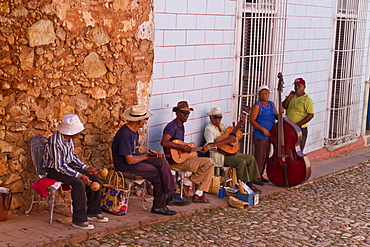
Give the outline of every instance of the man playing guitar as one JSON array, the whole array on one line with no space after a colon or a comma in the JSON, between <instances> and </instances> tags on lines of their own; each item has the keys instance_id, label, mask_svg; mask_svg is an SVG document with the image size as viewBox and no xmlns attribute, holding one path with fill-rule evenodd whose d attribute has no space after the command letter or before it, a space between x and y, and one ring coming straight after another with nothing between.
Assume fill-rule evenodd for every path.
<instances>
[{"instance_id":1,"label":"man playing guitar","mask_svg":"<svg viewBox=\"0 0 370 247\"><path fill-rule=\"evenodd\" d=\"M144 154L139 152L139 128L142 128L147 122L147 121L152 115L148 109L143 105L135 105L125 110L124 117L127 121L117 132L112 142L112 152L115 170L135 174L143 177L152 183L154 190L153 194L154 198L151 212L156 214L171 215L177 214L177 212L168 208L167 205L182 206L189 205L191 201L186 201L179 197L175 192L176 186L171 173L170 167L163 153L157 153L154 155Z\"/></svg>"},{"instance_id":2,"label":"man playing guitar","mask_svg":"<svg viewBox=\"0 0 370 247\"><path fill-rule=\"evenodd\" d=\"M215 162L215 167L222 167L224 164L228 166L236 168L237 172L237 178L247 184L254 192L261 191L252 184L252 180L256 179L260 177L258 168L257 163L253 155L244 154L238 152L227 155L223 154L225 152L211 151L210 154L211 159ZM235 133L232 133L221 140L219 137L225 134L226 130L224 126L221 122L222 117L223 113L221 111L219 107L213 107L210 112L206 113L210 117L210 121L206 127L205 126L204 136L207 143L212 143L217 146L218 150L224 150L223 146L229 146L239 141L235 135ZM240 126L245 123L246 116L241 116L240 121L237 126ZM234 132L239 130L234 128Z\"/></svg>"},{"instance_id":3,"label":"man playing guitar","mask_svg":"<svg viewBox=\"0 0 370 247\"><path fill-rule=\"evenodd\" d=\"M214 172L214 164L211 159L203 157L188 157L181 163L170 162L172 167L186 171L192 172L192 174L188 179L184 179L184 196L186 199L190 199L188 192L192 182L198 184L198 188L192 197L192 201L198 203L206 203L210 200L206 198L204 192L208 192ZM176 113L176 118L174 120L167 124L163 132L161 144L164 149L166 154L169 154L171 149L174 149L184 153L189 153L193 151L192 147L183 143L185 132L184 124L188 119L189 115L193 108L189 108L188 101L181 101L171 110ZM200 152L205 153L210 149L207 145L200 149ZM180 143L175 143L175 140L180 140Z\"/></svg>"}]
</instances>

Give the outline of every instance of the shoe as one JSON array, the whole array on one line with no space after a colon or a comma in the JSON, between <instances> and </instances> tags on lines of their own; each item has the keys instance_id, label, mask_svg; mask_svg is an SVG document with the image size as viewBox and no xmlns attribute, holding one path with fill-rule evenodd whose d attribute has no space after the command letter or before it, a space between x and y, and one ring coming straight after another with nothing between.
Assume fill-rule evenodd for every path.
<instances>
[{"instance_id":1,"label":"shoe","mask_svg":"<svg viewBox=\"0 0 370 247\"><path fill-rule=\"evenodd\" d=\"M154 189L153 185L150 185L147 189L147 193L152 196L153 196Z\"/></svg>"},{"instance_id":2,"label":"shoe","mask_svg":"<svg viewBox=\"0 0 370 247\"><path fill-rule=\"evenodd\" d=\"M249 187L255 192L257 192L261 193L262 191L256 187L254 186Z\"/></svg>"},{"instance_id":3,"label":"shoe","mask_svg":"<svg viewBox=\"0 0 370 247\"><path fill-rule=\"evenodd\" d=\"M262 180L255 180L253 181L252 182L252 183L258 185L263 186L264 184Z\"/></svg>"},{"instance_id":4,"label":"shoe","mask_svg":"<svg viewBox=\"0 0 370 247\"><path fill-rule=\"evenodd\" d=\"M262 177L261 180L262 182L266 183L271 182L267 179Z\"/></svg>"},{"instance_id":5,"label":"shoe","mask_svg":"<svg viewBox=\"0 0 370 247\"><path fill-rule=\"evenodd\" d=\"M190 186L183 185L183 198L187 200L191 200L191 198L189 194Z\"/></svg>"},{"instance_id":6,"label":"shoe","mask_svg":"<svg viewBox=\"0 0 370 247\"><path fill-rule=\"evenodd\" d=\"M206 198L204 192L202 196L199 196L195 194L194 195L192 199L192 202L197 203L209 203L210 201L210 200Z\"/></svg>"},{"instance_id":7,"label":"shoe","mask_svg":"<svg viewBox=\"0 0 370 247\"><path fill-rule=\"evenodd\" d=\"M167 207L160 208L156 208L152 207L151 212L152 213L166 215L175 215L178 213L175 211L171 210Z\"/></svg>"},{"instance_id":8,"label":"shoe","mask_svg":"<svg viewBox=\"0 0 370 247\"><path fill-rule=\"evenodd\" d=\"M178 197L177 195L172 198L167 198L166 201L166 205L173 206L184 206L188 205L192 203L190 200L183 200L179 195Z\"/></svg>"},{"instance_id":9,"label":"shoe","mask_svg":"<svg viewBox=\"0 0 370 247\"><path fill-rule=\"evenodd\" d=\"M104 222L108 222L108 218L103 216L102 214L91 214L93 215L88 215L87 219L91 221Z\"/></svg>"},{"instance_id":10,"label":"shoe","mask_svg":"<svg viewBox=\"0 0 370 247\"><path fill-rule=\"evenodd\" d=\"M85 230L91 230L95 228L94 225L91 224L87 222L84 222L80 223L72 223L72 225L73 227Z\"/></svg>"}]
</instances>

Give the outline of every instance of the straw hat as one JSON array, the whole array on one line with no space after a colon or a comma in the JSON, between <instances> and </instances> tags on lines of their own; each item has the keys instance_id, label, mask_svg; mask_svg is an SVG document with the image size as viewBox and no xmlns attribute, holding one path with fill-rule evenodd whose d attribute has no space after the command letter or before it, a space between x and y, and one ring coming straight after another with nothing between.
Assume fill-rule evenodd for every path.
<instances>
[{"instance_id":1,"label":"straw hat","mask_svg":"<svg viewBox=\"0 0 370 247\"><path fill-rule=\"evenodd\" d=\"M207 112L206 115L209 116L219 115L223 115L223 114L220 109L219 107L213 107L210 112Z\"/></svg>"},{"instance_id":2,"label":"straw hat","mask_svg":"<svg viewBox=\"0 0 370 247\"><path fill-rule=\"evenodd\" d=\"M180 110L193 111L195 110L193 108L189 108L189 105L187 101L181 101L179 102L178 102L177 106L173 107L172 111L175 112Z\"/></svg>"},{"instance_id":3,"label":"straw hat","mask_svg":"<svg viewBox=\"0 0 370 247\"><path fill-rule=\"evenodd\" d=\"M74 135L78 133L79 133L85 129L78 116L74 114L68 114L64 116L61 123L57 128L60 133L64 135Z\"/></svg>"},{"instance_id":4,"label":"straw hat","mask_svg":"<svg viewBox=\"0 0 370 247\"><path fill-rule=\"evenodd\" d=\"M124 118L128 121L137 121L151 117L152 115L148 109L143 105L134 105L136 106L132 106L124 111Z\"/></svg>"}]
</instances>

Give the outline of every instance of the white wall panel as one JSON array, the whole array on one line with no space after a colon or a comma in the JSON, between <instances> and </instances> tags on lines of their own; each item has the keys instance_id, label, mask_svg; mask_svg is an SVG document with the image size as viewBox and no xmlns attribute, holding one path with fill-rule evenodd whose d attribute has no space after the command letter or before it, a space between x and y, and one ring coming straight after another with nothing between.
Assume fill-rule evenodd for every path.
<instances>
[{"instance_id":1,"label":"white wall panel","mask_svg":"<svg viewBox=\"0 0 370 247\"><path fill-rule=\"evenodd\" d=\"M154 55L155 55L155 61L157 62L174 61L175 57L175 47L159 47L158 46L157 51Z\"/></svg>"},{"instance_id":2,"label":"white wall panel","mask_svg":"<svg viewBox=\"0 0 370 247\"><path fill-rule=\"evenodd\" d=\"M186 31L180 31L170 30L172 31L167 30L165 31L164 32L164 38L163 45L166 46L186 45Z\"/></svg>"},{"instance_id":3,"label":"white wall panel","mask_svg":"<svg viewBox=\"0 0 370 247\"><path fill-rule=\"evenodd\" d=\"M183 0L166 0L166 12L171 13L187 13L187 2Z\"/></svg>"},{"instance_id":4,"label":"white wall panel","mask_svg":"<svg viewBox=\"0 0 370 247\"><path fill-rule=\"evenodd\" d=\"M207 14L213 14L217 15L218 14L224 14L225 5L225 1L223 0L207 0Z\"/></svg>"},{"instance_id":5,"label":"white wall panel","mask_svg":"<svg viewBox=\"0 0 370 247\"><path fill-rule=\"evenodd\" d=\"M163 74L164 78L171 77L180 76L184 76L185 74L185 62L183 61L179 62L164 63L164 65Z\"/></svg>"},{"instance_id":6,"label":"white wall panel","mask_svg":"<svg viewBox=\"0 0 370 247\"><path fill-rule=\"evenodd\" d=\"M177 15L176 26L177 29L195 29L196 27L197 16L195 15Z\"/></svg>"},{"instance_id":7,"label":"white wall panel","mask_svg":"<svg viewBox=\"0 0 370 247\"><path fill-rule=\"evenodd\" d=\"M184 0L184 2L187 2L188 8L188 13L201 14L205 14L207 9L207 0Z\"/></svg>"},{"instance_id":8,"label":"white wall panel","mask_svg":"<svg viewBox=\"0 0 370 247\"><path fill-rule=\"evenodd\" d=\"M196 46L195 51L195 58L198 59L209 59L214 57L214 45L205 45L201 46Z\"/></svg>"},{"instance_id":9,"label":"white wall panel","mask_svg":"<svg viewBox=\"0 0 370 247\"><path fill-rule=\"evenodd\" d=\"M185 75L191 75L202 74L204 70L204 61L202 60L194 60L192 61L186 61L185 64Z\"/></svg>"},{"instance_id":10,"label":"white wall panel","mask_svg":"<svg viewBox=\"0 0 370 247\"><path fill-rule=\"evenodd\" d=\"M177 16L178 15L172 14L162 13L159 13L155 14L155 22L158 26L159 25L165 29L174 29L176 28Z\"/></svg>"},{"instance_id":11,"label":"white wall panel","mask_svg":"<svg viewBox=\"0 0 370 247\"><path fill-rule=\"evenodd\" d=\"M196 55L196 46L175 46L176 51L175 56L175 60L191 60L195 59Z\"/></svg>"},{"instance_id":12,"label":"white wall panel","mask_svg":"<svg viewBox=\"0 0 370 247\"><path fill-rule=\"evenodd\" d=\"M196 45L205 44L205 31L203 30L189 30L191 31L187 31L186 44L187 45Z\"/></svg>"},{"instance_id":13,"label":"white wall panel","mask_svg":"<svg viewBox=\"0 0 370 247\"><path fill-rule=\"evenodd\" d=\"M192 90L193 88L194 78L192 77L177 77L176 79L175 77L174 90L176 92Z\"/></svg>"}]
</instances>

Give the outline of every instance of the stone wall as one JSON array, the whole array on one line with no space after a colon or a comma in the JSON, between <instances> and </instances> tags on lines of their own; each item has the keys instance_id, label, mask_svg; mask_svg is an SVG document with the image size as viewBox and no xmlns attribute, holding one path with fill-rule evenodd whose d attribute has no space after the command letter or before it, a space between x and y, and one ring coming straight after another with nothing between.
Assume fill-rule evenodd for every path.
<instances>
[{"instance_id":1,"label":"stone wall","mask_svg":"<svg viewBox=\"0 0 370 247\"><path fill-rule=\"evenodd\" d=\"M38 134L48 136L53 133L65 114L72 113L79 115L86 128L80 139L75 140L77 153L85 163L98 168L111 165L109 143L114 134L123 123L122 111L133 104L141 103L148 104L152 72L153 54L152 0L11 0L0 2L0 80L1 86L0 105L0 186L11 188L14 194L12 206L12 211L25 209L30 204L31 182L36 177L30 156L29 144L32 137Z\"/></svg>"}]
</instances>

